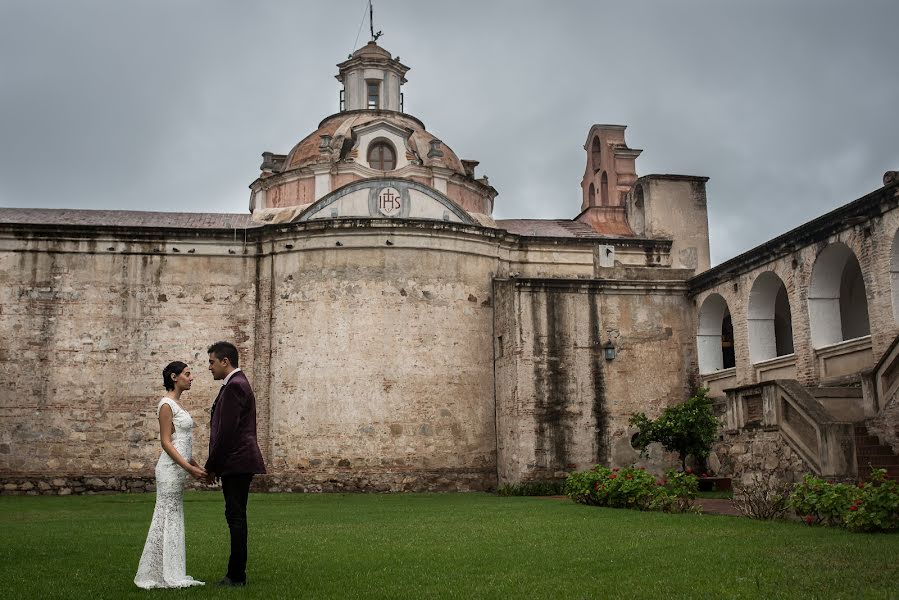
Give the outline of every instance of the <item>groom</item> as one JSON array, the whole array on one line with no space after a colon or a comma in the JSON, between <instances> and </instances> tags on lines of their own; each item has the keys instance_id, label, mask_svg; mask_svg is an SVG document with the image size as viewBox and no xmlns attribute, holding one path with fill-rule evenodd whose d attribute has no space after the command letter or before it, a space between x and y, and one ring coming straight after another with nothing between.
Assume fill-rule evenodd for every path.
<instances>
[{"instance_id":1,"label":"groom","mask_svg":"<svg viewBox=\"0 0 899 600\"><path fill-rule=\"evenodd\" d=\"M227 574L218 584L222 586L235 587L246 585L247 539L247 523L246 510L250 485L253 475L266 473L262 455L257 442L255 397L247 378L238 366L239 362L237 347L228 342L216 342L208 348L210 370L215 380L225 380L212 407L208 459L205 465L209 484L220 478L225 502L225 514L230 532L230 555Z\"/></svg>"}]
</instances>

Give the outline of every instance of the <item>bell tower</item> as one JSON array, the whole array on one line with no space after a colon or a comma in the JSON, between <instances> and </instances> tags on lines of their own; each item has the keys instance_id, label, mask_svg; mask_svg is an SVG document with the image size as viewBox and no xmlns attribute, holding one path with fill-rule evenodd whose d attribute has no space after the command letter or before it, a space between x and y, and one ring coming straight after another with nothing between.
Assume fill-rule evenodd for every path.
<instances>
[{"instance_id":1,"label":"bell tower","mask_svg":"<svg viewBox=\"0 0 899 600\"><path fill-rule=\"evenodd\" d=\"M643 151L639 149L632 149L627 146L624 135L626 126L620 125L596 124L591 127L584 148L587 152L587 163L585 173L581 183L582 191L582 211L575 219L589 224L600 234L634 237L635 233L628 222L626 212L626 198L636 180L635 160Z\"/></svg>"},{"instance_id":2,"label":"bell tower","mask_svg":"<svg viewBox=\"0 0 899 600\"><path fill-rule=\"evenodd\" d=\"M376 41L371 41L355 52L345 61L337 65L340 72L335 77L342 83L340 111L369 110L382 110L403 112L403 101L401 86L406 83L405 74L410 69L399 61L399 57L393 58L389 52L377 45Z\"/></svg>"}]
</instances>

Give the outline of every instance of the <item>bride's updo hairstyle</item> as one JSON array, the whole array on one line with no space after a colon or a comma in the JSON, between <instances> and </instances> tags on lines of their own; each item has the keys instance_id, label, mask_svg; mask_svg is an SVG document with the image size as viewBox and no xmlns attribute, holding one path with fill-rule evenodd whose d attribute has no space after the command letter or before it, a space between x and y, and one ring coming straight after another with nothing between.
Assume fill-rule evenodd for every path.
<instances>
[{"instance_id":1,"label":"bride's updo hairstyle","mask_svg":"<svg viewBox=\"0 0 899 600\"><path fill-rule=\"evenodd\" d=\"M173 361L164 368L162 374L165 389L170 391L174 389L173 375L176 377L181 374L188 365L186 363L179 361Z\"/></svg>"}]
</instances>

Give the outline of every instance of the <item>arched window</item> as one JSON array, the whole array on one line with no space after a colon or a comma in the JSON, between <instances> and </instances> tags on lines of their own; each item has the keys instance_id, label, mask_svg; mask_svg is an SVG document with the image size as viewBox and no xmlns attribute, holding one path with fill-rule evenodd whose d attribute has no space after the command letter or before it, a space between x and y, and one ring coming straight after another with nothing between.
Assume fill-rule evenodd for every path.
<instances>
[{"instance_id":1,"label":"arched window","mask_svg":"<svg viewBox=\"0 0 899 600\"><path fill-rule=\"evenodd\" d=\"M719 370L734 367L735 363L733 328L729 310L726 302L720 294L712 294L704 300L699 313L699 327L697 335L697 345L700 374L712 373Z\"/></svg>"},{"instance_id":2,"label":"arched window","mask_svg":"<svg viewBox=\"0 0 899 600\"><path fill-rule=\"evenodd\" d=\"M591 183L588 190L588 206L595 206L595 187L593 183Z\"/></svg>"},{"instance_id":3,"label":"arched window","mask_svg":"<svg viewBox=\"0 0 899 600\"><path fill-rule=\"evenodd\" d=\"M609 204L608 179L607 174L603 171L601 179L601 206L608 206Z\"/></svg>"},{"instance_id":4,"label":"arched window","mask_svg":"<svg viewBox=\"0 0 899 600\"><path fill-rule=\"evenodd\" d=\"M396 165L396 156L393 148L388 142L378 142L371 145L368 151L368 163L371 168L383 171L389 171L394 169Z\"/></svg>"},{"instance_id":5,"label":"arched window","mask_svg":"<svg viewBox=\"0 0 899 600\"><path fill-rule=\"evenodd\" d=\"M594 137L593 139L591 151L591 164L594 172L598 171L601 167L601 145L600 141L598 137Z\"/></svg>"},{"instance_id":6,"label":"arched window","mask_svg":"<svg viewBox=\"0 0 899 600\"><path fill-rule=\"evenodd\" d=\"M869 319L865 286L859 262L851 249L840 241L827 246L818 256L814 265L808 295L808 299L811 335L813 347L817 348L870 334Z\"/></svg>"},{"instance_id":7,"label":"arched window","mask_svg":"<svg viewBox=\"0 0 899 600\"><path fill-rule=\"evenodd\" d=\"M722 321L721 334L721 341L722 363L723 368L727 369L735 367L735 350L733 326L731 316L728 309Z\"/></svg>"},{"instance_id":8,"label":"arched window","mask_svg":"<svg viewBox=\"0 0 899 600\"><path fill-rule=\"evenodd\" d=\"M748 316L750 356L754 363L793 353L791 311L785 285L778 275L771 271L766 271L757 277L753 284L749 297Z\"/></svg>"}]
</instances>

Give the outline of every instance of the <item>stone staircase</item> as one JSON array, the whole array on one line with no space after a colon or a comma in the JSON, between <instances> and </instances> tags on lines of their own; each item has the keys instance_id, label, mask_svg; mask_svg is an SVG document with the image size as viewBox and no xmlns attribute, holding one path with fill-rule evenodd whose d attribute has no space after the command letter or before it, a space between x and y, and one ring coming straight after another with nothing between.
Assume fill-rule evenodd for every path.
<instances>
[{"instance_id":1,"label":"stone staircase","mask_svg":"<svg viewBox=\"0 0 899 600\"><path fill-rule=\"evenodd\" d=\"M871 469L884 468L887 472L887 476L893 479L899 479L899 457L889 445L883 444L877 436L870 434L866 426L862 423L856 423L854 427L854 434L856 450L856 458L859 478L863 480L870 480Z\"/></svg>"}]
</instances>

